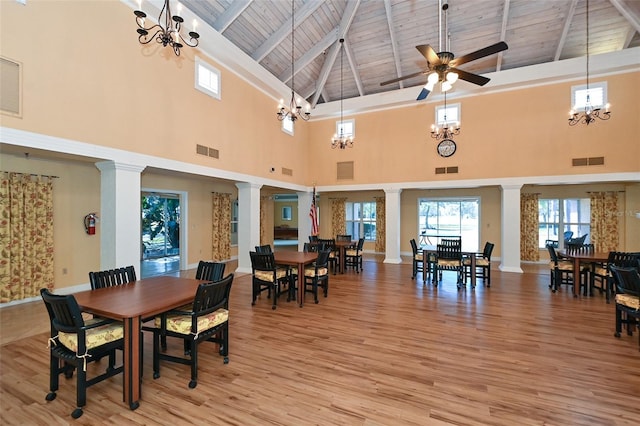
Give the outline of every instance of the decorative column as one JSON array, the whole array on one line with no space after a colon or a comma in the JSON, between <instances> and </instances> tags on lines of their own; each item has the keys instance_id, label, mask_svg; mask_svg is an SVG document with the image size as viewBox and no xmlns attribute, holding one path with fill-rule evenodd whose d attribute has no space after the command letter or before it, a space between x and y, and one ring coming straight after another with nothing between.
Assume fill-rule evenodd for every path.
<instances>
[{"instance_id":1,"label":"decorative column","mask_svg":"<svg viewBox=\"0 0 640 426\"><path fill-rule=\"evenodd\" d=\"M297 192L298 200L298 251L303 251L304 243L308 241L308 238L311 234L311 219L310 214L312 198L312 192Z\"/></svg>"},{"instance_id":2,"label":"decorative column","mask_svg":"<svg viewBox=\"0 0 640 426\"><path fill-rule=\"evenodd\" d=\"M250 256L249 252L255 250L255 246L260 245L260 193L261 185L250 183L236 183L238 190L239 215L238 220L238 265L237 272L252 273Z\"/></svg>"},{"instance_id":3,"label":"decorative column","mask_svg":"<svg viewBox=\"0 0 640 426\"><path fill-rule=\"evenodd\" d=\"M385 189L385 205L386 221L385 219L386 233L385 258L383 262L386 263L398 264L403 262L400 255L400 222L401 200L400 195L403 189L397 189Z\"/></svg>"},{"instance_id":4,"label":"decorative column","mask_svg":"<svg viewBox=\"0 0 640 426\"><path fill-rule=\"evenodd\" d=\"M144 166L120 163L112 161L103 161L95 164L101 173L101 203L99 219L100 229L100 266L102 270L110 269L132 265L136 268L136 274L140 278L141 240L141 188L140 179Z\"/></svg>"},{"instance_id":5,"label":"decorative column","mask_svg":"<svg viewBox=\"0 0 640 426\"><path fill-rule=\"evenodd\" d=\"M500 271L523 273L520 263L520 217L521 213L520 206L520 190L523 185L501 185L502 196L501 209L501 263L499 267Z\"/></svg>"}]
</instances>

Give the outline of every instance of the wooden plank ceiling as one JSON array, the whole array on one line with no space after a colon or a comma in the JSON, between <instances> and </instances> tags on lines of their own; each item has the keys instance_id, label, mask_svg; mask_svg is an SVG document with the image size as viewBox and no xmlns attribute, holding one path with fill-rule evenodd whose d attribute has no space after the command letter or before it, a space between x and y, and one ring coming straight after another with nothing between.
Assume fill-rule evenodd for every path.
<instances>
[{"instance_id":1,"label":"wooden plank ceiling","mask_svg":"<svg viewBox=\"0 0 640 426\"><path fill-rule=\"evenodd\" d=\"M314 105L340 99L341 56L339 39L344 37L343 76L343 99L362 96L416 86L416 97L427 76L422 75L384 86L379 85L384 81L426 70L427 62L414 46L429 44L438 52L446 49L446 37L439 37L446 25L451 50L457 58L500 41L508 43L508 50L459 66L465 71L482 74L583 56L586 52L586 0L449 0L446 15L441 11L442 0L294 0L293 63L294 75L292 80L292 2L287 0L181 0L186 7L289 87L294 83L294 90ZM640 46L640 0L589 0L589 54L594 55Z\"/></svg>"}]
</instances>

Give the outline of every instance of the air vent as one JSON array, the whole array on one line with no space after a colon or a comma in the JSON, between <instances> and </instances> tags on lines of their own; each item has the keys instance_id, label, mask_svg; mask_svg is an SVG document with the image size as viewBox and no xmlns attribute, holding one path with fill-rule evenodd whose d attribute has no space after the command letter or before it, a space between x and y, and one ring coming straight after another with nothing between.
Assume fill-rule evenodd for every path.
<instances>
[{"instance_id":1,"label":"air vent","mask_svg":"<svg viewBox=\"0 0 640 426\"><path fill-rule=\"evenodd\" d=\"M20 82L21 78L21 67L19 63L4 58L0 58L0 110L3 112L19 116L21 113L21 94L20 96L21 86Z\"/></svg>"},{"instance_id":2,"label":"air vent","mask_svg":"<svg viewBox=\"0 0 640 426\"><path fill-rule=\"evenodd\" d=\"M576 158L572 159L572 166L585 166L600 165L604 165L604 157L591 157L587 158Z\"/></svg>"},{"instance_id":3,"label":"air vent","mask_svg":"<svg viewBox=\"0 0 640 426\"><path fill-rule=\"evenodd\" d=\"M209 157L218 159L219 157L219 150L209 147L197 144L196 147L196 153L200 155L208 156Z\"/></svg>"},{"instance_id":4,"label":"air vent","mask_svg":"<svg viewBox=\"0 0 640 426\"><path fill-rule=\"evenodd\" d=\"M348 162L337 162L337 179L340 180L354 179L354 164L353 160Z\"/></svg>"},{"instance_id":5,"label":"air vent","mask_svg":"<svg viewBox=\"0 0 640 426\"><path fill-rule=\"evenodd\" d=\"M284 168L283 166L282 170L282 174L285 175L289 176L293 176L293 170L288 168Z\"/></svg>"},{"instance_id":6,"label":"air vent","mask_svg":"<svg viewBox=\"0 0 640 426\"><path fill-rule=\"evenodd\" d=\"M458 166L452 166L450 167L439 167L435 168L435 174L454 174L458 173Z\"/></svg>"}]
</instances>

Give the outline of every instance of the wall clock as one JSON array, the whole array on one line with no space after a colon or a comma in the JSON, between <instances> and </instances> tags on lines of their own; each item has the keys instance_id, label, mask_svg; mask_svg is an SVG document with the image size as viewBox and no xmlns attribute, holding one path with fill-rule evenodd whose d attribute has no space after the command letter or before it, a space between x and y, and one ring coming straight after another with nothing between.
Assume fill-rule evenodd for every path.
<instances>
[{"instance_id":1,"label":"wall clock","mask_svg":"<svg viewBox=\"0 0 640 426\"><path fill-rule=\"evenodd\" d=\"M456 144L453 140L449 139L444 139L438 144L437 149L437 151L439 155L446 158L452 156L456 151Z\"/></svg>"}]
</instances>

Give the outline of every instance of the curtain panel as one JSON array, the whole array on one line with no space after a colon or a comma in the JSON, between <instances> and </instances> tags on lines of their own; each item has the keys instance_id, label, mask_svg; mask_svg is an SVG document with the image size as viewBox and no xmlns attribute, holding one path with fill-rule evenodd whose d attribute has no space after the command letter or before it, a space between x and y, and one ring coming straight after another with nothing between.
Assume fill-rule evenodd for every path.
<instances>
[{"instance_id":1,"label":"curtain panel","mask_svg":"<svg viewBox=\"0 0 640 426\"><path fill-rule=\"evenodd\" d=\"M376 204L376 236L375 251L378 253L384 253L386 250L386 197L374 197Z\"/></svg>"},{"instance_id":2,"label":"curtain panel","mask_svg":"<svg viewBox=\"0 0 640 426\"><path fill-rule=\"evenodd\" d=\"M46 176L33 176L28 174L0 172L0 302L3 303L38 296L41 288L54 289L53 220L53 178Z\"/></svg>"},{"instance_id":3,"label":"curtain panel","mask_svg":"<svg viewBox=\"0 0 640 426\"><path fill-rule=\"evenodd\" d=\"M332 236L334 239L337 234L346 234L346 216L345 212L346 198L336 198L331 200L332 214Z\"/></svg>"},{"instance_id":4,"label":"curtain panel","mask_svg":"<svg viewBox=\"0 0 640 426\"><path fill-rule=\"evenodd\" d=\"M530 261L539 261L539 217L538 204L539 194L521 194L521 219L520 242L521 260Z\"/></svg>"},{"instance_id":5,"label":"curtain panel","mask_svg":"<svg viewBox=\"0 0 640 426\"><path fill-rule=\"evenodd\" d=\"M212 193L212 260L220 262L225 260L230 259L230 238L231 212L231 195L223 193Z\"/></svg>"},{"instance_id":6,"label":"curtain panel","mask_svg":"<svg viewBox=\"0 0 640 426\"><path fill-rule=\"evenodd\" d=\"M590 208L591 216L590 221L591 241L594 245L595 252L604 252L615 251L618 249L619 239L618 194L615 192L592 192L590 195Z\"/></svg>"}]
</instances>

